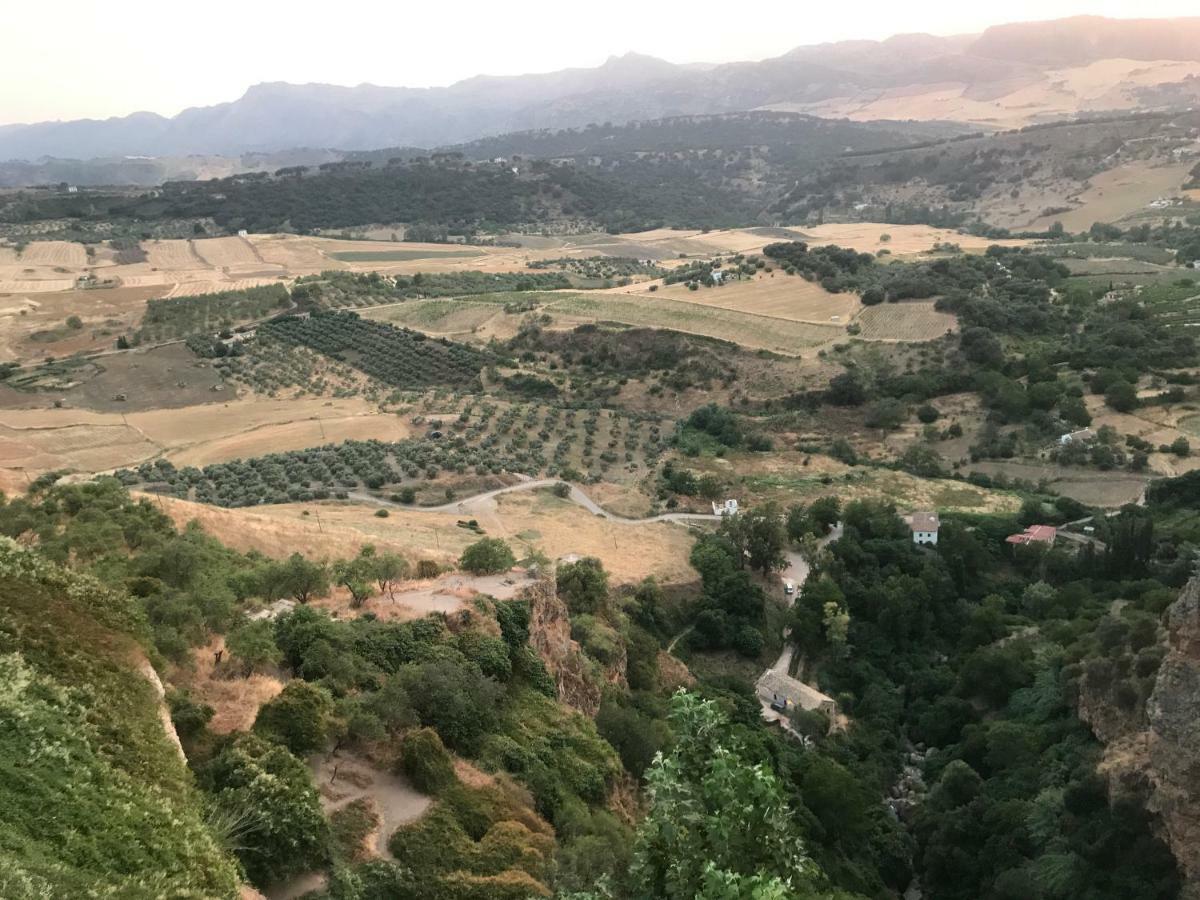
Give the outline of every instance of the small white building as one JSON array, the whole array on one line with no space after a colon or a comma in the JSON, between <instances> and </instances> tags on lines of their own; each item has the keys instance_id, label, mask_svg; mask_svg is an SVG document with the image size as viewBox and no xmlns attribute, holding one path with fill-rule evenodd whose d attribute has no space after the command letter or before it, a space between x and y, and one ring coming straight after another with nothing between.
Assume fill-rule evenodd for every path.
<instances>
[{"instance_id":1,"label":"small white building","mask_svg":"<svg viewBox=\"0 0 1200 900\"><path fill-rule=\"evenodd\" d=\"M241 238L248 238L248 231L245 229L238 229L237 236Z\"/></svg>"},{"instance_id":2,"label":"small white building","mask_svg":"<svg viewBox=\"0 0 1200 900\"><path fill-rule=\"evenodd\" d=\"M940 524L937 512L914 512L911 517L910 526L913 542L919 545L925 545L936 546L938 542L938 536Z\"/></svg>"},{"instance_id":3,"label":"small white building","mask_svg":"<svg viewBox=\"0 0 1200 900\"><path fill-rule=\"evenodd\" d=\"M715 286L724 282L726 275L725 271L720 269L715 269L711 271L710 276Z\"/></svg>"},{"instance_id":4,"label":"small white building","mask_svg":"<svg viewBox=\"0 0 1200 900\"><path fill-rule=\"evenodd\" d=\"M1089 443L1096 440L1097 435L1090 427L1061 435L1059 441L1061 446L1066 446L1078 443Z\"/></svg>"},{"instance_id":5,"label":"small white building","mask_svg":"<svg viewBox=\"0 0 1200 900\"><path fill-rule=\"evenodd\" d=\"M737 515L739 507L737 499L728 499L721 503L714 501L712 503L713 514L721 517Z\"/></svg>"}]
</instances>

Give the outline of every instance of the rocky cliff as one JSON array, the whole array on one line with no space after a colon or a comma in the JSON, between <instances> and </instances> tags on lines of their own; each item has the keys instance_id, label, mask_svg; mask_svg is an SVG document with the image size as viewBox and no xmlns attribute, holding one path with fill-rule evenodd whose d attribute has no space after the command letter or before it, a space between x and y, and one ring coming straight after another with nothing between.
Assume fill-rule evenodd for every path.
<instances>
[{"instance_id":1,"label":"rocky cliff","mask_svg":"<svg viewBox=\"0 0 1200 900\"><path fill-rule=\"evenodd\" d=\"M529 644L538 654L555 683L559 700L593 719L599 710L603 684L625 684L626 657L623 645L618 658L605 668L585 655L578 642L572 639L569 612L564 601L558 597L555 574L551 571L541 576L526 594L531 601Z\"/></svg>"},{"instance_id":2,"label":"rocky cliff","mask_svg":"<svg viewBox=\"0 0 1200 900\"><path fill-rule=\"evenodd\" d=\"M1200 900L1200 577L1189 582L1167 613L1166 634L1167 651L1156 675L1153 691L1143 704L1125 712L1111 699L1111 690L1099 688L1096 677L1084 677L1080 687L1078 712L1106 747L1101 769L1113 791L1142 796L1147 809L1157 815L1160 830L1180 866L1184 880L1183 899Z\"/></svg>"},{"instance_id":3,"label":"rocky cliff","mask_svg":"<svg viewBox=\"0 0 1200 900\"><path fill-rule=\"evenodd\" d=\"M1153 789L1148 806L1161 817L1168 842L1185 876L1184 897L1200 899L1200 579L1192 579L1168 613L1168 653L1159 670L1154 691L1147 705L1149 774Z\"/></svg>"}]
</instances>

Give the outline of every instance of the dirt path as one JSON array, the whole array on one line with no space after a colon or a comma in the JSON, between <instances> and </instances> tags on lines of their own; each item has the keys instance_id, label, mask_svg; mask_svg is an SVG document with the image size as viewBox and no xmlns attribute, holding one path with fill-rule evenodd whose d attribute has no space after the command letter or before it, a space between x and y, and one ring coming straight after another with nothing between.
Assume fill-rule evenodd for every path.
<instances>
[{"instance_id":1,"label":"dirt path","mask_svg":"<svg viewBox=\"0 0 1200 900\"><path fill-rule=\"evenodd\" d=\"M402 504L360 491L351 491L348 495L350 499L408 511L454 513L468 515L476 511L485 503L503 494L549 488L563 482L557 479L531 479L512 485L487 491L467 498L438 506L414 506ZM660 522L685 523L695 521L719 521L721 517L714 514L692 513L668 513L642 518L627 518L606 510L575 485L571 485L568 499L595 515L619 524L642 524Z\"/></svg>"}]
</instances>

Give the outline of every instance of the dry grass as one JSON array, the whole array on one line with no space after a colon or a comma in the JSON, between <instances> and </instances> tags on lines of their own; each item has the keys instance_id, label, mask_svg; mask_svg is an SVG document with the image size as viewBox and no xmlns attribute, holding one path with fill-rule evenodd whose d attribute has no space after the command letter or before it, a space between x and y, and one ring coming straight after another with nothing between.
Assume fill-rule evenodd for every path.
<instances>
[{"instance_id":1,"label":"dry grass","mask_svg":"<svg viewBox=\"0 0 1200 900\"><path fill-rule=\"evenodd\" d=\"M957 320L953 314L937 311L931 302L888 303L865 307L856 320L861 330L859 336L865 340L891 342L918 342L932 340L957 329Z\"/></svg>"},{"instance_id":2,"label":"dry grass","mask_svg":"<svg viewBox=\"0 0 1200 900\"><path fill-rule=\"evenodd\" d=\"M180 526L194 519L221 541L241 551L253 550L279 558L297 551L316 558L352 555L366 542L413 559L429 558L450 564L480 536L456 524L462 518L475 518L488 535L509 540L519 556L536 547L553 559L571 553L600 557L616 582L635 582L651 574L665 582L690 581L695 577L687 561L693 539L687 527L663 523L628 525L610 522L546 492L528 493L519 492L492 499L464 514L392 509L389 518L375 517L373 506L352 503L290 504L242 509L222 509L170 498L152 498Z\"/></svg>"},{"instance_id":3,"label":"dry grass","mask_svg":"<svg viewBox=\"0 0 1200 900\"><path fill-rule=\"evenodd\" d=\"M176 671L171 680L179 686L187 688L197 702L210 705L216 711L208 726L215 734L226 734L238 731L249 731L261 706L282 692L283 685L279 678L258 674L245 678L226 678L215 670L215 652L224 650L224 637L218 635L205 647L195 648L192 669Z\"/></svg>"}]
</instances>

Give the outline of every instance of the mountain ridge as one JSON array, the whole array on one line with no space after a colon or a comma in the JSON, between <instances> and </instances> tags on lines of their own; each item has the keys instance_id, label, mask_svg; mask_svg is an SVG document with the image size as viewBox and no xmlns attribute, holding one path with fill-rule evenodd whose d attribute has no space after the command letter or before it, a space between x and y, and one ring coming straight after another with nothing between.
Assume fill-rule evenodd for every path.
<instances>
[{"instance_id":1,"label":"mountain ridge","mask_svg":"<svg viewBox=\"0 0 1200 900\"><path fill-rule=\"evenodd\" d=\"M910 116L872 113L871 98L921 93L914 88L958 85L969 104L954 107L959 121L987 122L987 103L1021 88L1059 88L1048 73L1107 60L1200 62L1200 18L1119 20L1085 16L1053 21L996 25L977 35L900 34L881 41L856 40L801 46L769 60L679 65L637 52L610 57L602 65L515 76L476 75L447 86L420 88L267 81L249 87L239 99L204 107L191 107L170 118L142 110L123 117L0 125L0 160L67 156L82 158L145 155L234 154L272 152L298 147L323 147L351 151L393 146L439 147L511 132L765 109L784 109L834 117L939 119L915 101ZM1112 73L1111 91L1048 102L1044 111L1030 109L1028 119L1060 117L1073 111L1153 105L1143 72ZM1149 80L1149 88L1182 83L1195 72L1180 69Z\"/></svg>"}]
</instances>

